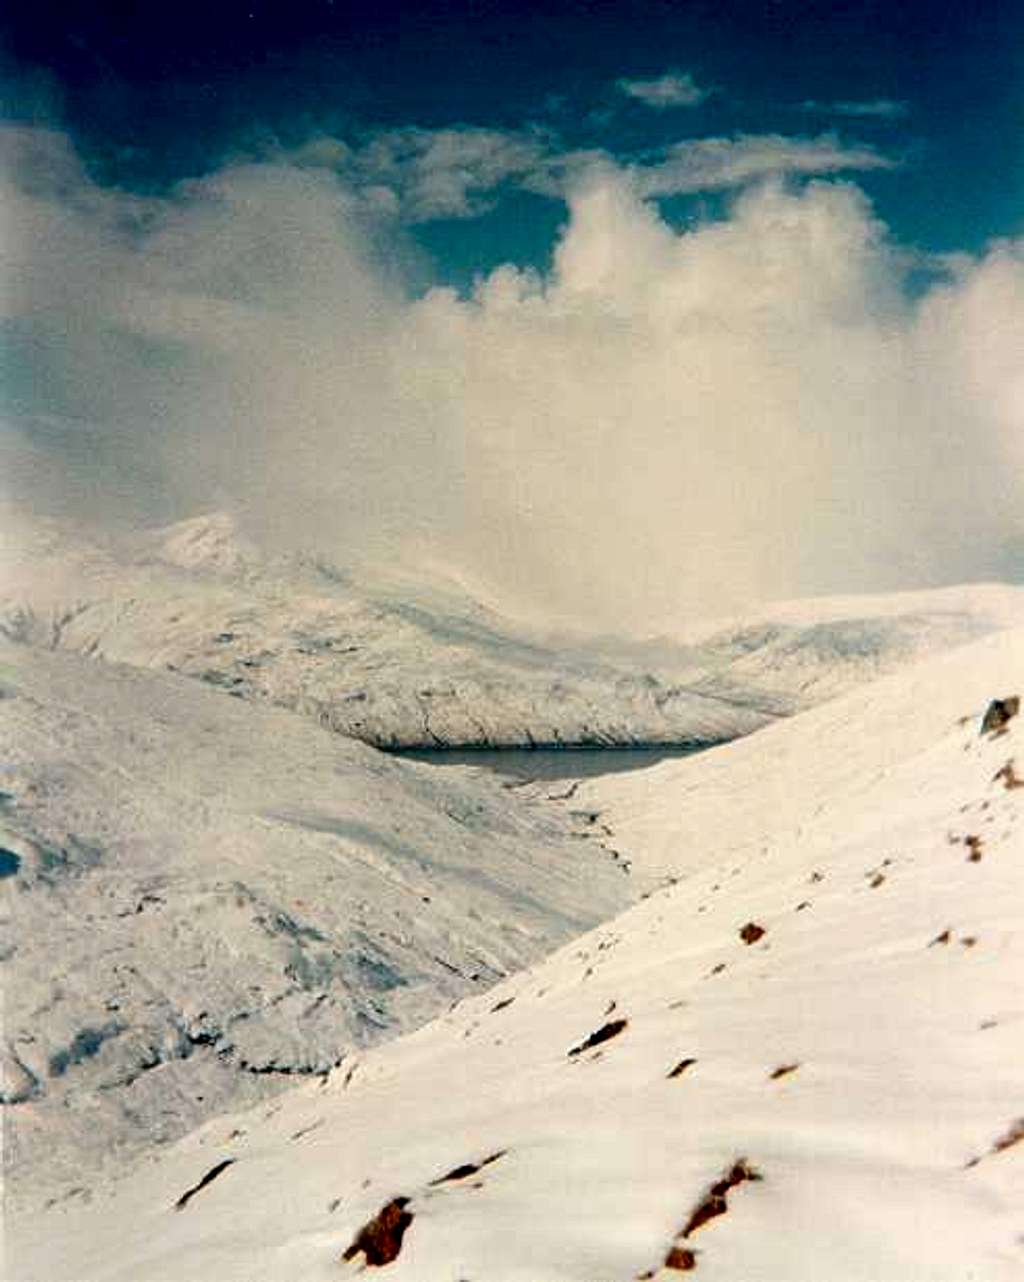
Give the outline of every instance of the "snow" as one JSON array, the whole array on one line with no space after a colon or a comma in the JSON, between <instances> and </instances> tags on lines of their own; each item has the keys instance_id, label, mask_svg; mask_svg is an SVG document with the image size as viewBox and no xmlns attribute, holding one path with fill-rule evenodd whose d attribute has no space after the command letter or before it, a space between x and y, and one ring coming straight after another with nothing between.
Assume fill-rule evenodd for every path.
<instances>
[{"instance_id":1,"label":"snow","mask_svg":"<svg viewBox=\"0 0 1024 1282\"><path fill-rule=\"evenodd\" d=\"M213 514L113 545L17 513L3 516L7 544L0 584L0 632L17 641L63 649L142 667L178 671L243 698L285 706L345 734L382 746L596 743L711 743L727 741L926 655L1024 620L1024 589L985 584L904 596L764 607L745 619L703 624L688 639L648 646L573 646L528 632L466 597L451 583L421 585L415 591L401 579L383 585L314 557L265 557L225 514Z\"/></svg>"},{"instance_id":2,"label":"snow","mask_svg":"<svg viewBox=\"0 0 1024 1282\"><path fill-rule=\"evenodd\" d=\"M149 542L154 558L183 569L215 572L222 575L236 575L258 568L260 558L257 546L242 534L235 520L226 512L217 512L189 519L155 531L142 543Z\"/></svg>"},{"instance_id":3,"label":"snow","mask_svg":"<svg viewBox=\"0 0 1024 1282\"><path fill-rule=\"evenodd\" d=\"M16 875L6 877L4 1067L11 1169L6 1200L40 1200L153 1143L179 1136L209 1116L258 1100L305 1075L321 1073L370 1042L417 1026L473 988L488 986L625 906L632 894L620 864L596 843L572 838L573 819L561 807L517 796L487 774L442 771L392 758L284 711L245 703L181 677L92 662L80 656L0 643L0 846L21 861Z\"/></svg>"},{"instance_id":4,"label":"snow","mask_svg":"<svg viewBox=\"0 0 1024 1282\"><path fill-rule=\"evenodd\" d=\"M432 1282L609 1282L678 1276L687 1251L706 1282L1000 1282L1021 1276L1024 1088L1021 907L1024 876L1020 789L1009 761L1024 761L1020 716L998 736L978 733L989 700L1021 692L1024 632L1014 629L922 663L705 755L580 785L589 805L600 806L634 865L677 881L479 997L258 1109L216 1119L132 1168L8 1224L9 1275L42 1280L276 1282L354 1277L366 1267L358 1233L395 1197L412 1218L383 1277ZM724 1213L685 1234L697 1207L737 1169L758 1174L726 1190ZM603 1028L604 1041L570 1055Z\"/></svg>"}]
</instances>

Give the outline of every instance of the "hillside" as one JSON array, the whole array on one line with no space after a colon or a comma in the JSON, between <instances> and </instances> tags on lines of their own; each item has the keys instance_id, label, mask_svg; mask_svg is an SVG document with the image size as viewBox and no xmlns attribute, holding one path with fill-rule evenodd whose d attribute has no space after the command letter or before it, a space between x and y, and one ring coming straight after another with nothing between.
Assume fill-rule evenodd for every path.
<instances>
[{"instance_id":1,"label":"hillside","mask_svg":"<svg viewBox=\"0 0 1024 1282\"><path fill-rule=\"evenodd\" d=\"M487 775L443 772L392 758L279 709L248 704L176 675L138 670L0 642L0 874L3 878L5 990L2 1063L6 1122L6 1206L94 1177L101 1165L122 1163L141 1147L175 1138L208 1117L267 1097L303 1077L322 1073L374 1041L417 1026L456 999L516 971L625 906L632 893L620 863L595 843L572 838L572 818L556 807L518 795Z\"/></svg>"},{"instance_id":2,"label":"hillside","mask_svg":"<svg viewBox=\"0 0 1024 1282\"><path fill-rule=\"evenodd\" d=\"M965 1282L1010 1282L1024 1265L1019 1209L1024 1201L1024 1099L1022 719L979 731L991 699L1022 693L1024 633L1016 630L927 662L734 744L626 778L585 784L637 864L673 870L678 882L414 1034L391 1042L256 1111L219 1118L122 1176L90 1187L10 1226L10 1276L41 1280L317 1282L355 1276L371 1265L394 1282L623 1282L693 1273L709 1282Z\"/></svg>"}]
</instances>

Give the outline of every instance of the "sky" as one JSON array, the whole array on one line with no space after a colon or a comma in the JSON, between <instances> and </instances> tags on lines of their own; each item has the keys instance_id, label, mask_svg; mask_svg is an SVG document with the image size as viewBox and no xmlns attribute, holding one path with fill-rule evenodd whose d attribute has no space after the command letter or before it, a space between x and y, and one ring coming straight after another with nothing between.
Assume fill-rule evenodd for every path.
<instances>
[{"instance_id":1,"label":"sky","mask_svg":"<svg viewBox=\"0 0 1024 1282\"><path fill-rule=\"evenodd\" d=\"M992 0L973 12L957 3L546 3L346 4L336 0L150 6L42 1L7 14L3 58L3 207L9 274L3 300L5 490L21 505L115 525L152 523L225 507L272 546L313 546L340 561L396 561L455 579L512 614L556 625L648 635L765 598L923 586L972 578L1020 578L1024 567L1021 468L1024 383L1024 6Z\"/></svg>"}]
</instances>

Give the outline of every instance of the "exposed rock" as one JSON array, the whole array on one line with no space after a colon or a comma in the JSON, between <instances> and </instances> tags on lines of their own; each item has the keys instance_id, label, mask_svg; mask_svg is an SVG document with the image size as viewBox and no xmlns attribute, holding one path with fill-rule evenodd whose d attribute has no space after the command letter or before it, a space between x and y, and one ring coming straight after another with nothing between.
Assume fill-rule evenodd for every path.
<instances>
[{"instance_id":1,"label":"exposed rock","mask_svg":"<svg viewBox=\"0 0 1024 1282\"><path fill-rule=\"evenodd\" d=\"M750 1167L745 1158L739 1158L725 1175L714 1183L691 1215L682 1234L683 1239L688 1238L710 1220L728 1212L728 1192L746 1182L760 1181L763 1177L757 1171Z\"/></svg>"},{"instance_id":2,"label":"exposed rock","mask_svg":"<svg viewBox=\"0 0 1024 1282\"><path fill-rule=\"evenodd\" d=\"M583 1042L569 1050L567 1055L571 1058L576 1057L586 1051L604 1043L619 1035L628 1025L628 1019L621 1018L606 1023L586 1038Z\"/></svg>"},{"instance_id":3,"label":"exposed rock","mask_svg":"<svg viewBox=\"0 0 1024 1282\"><path fill-rule=\"evenodd\" d=\"M980 733L995 737L1004 732L1009 721L1019 713L1020 705L1020 697L1015 695L1004 698L999 698L992 700L987 709L982 720Z\"/></svg>"},{"instance_id":4,"label":"exposed rock","mask_svg":"<svg viewBox=\"0 0 1024 1282\"><path fill-rule=\"evenodd\" d=\"M406 1210L410 1200L406 1197L397 1197L386 1204L377 1215L360 1229L353 1241L343 1254L342 1259L347 1262L362 1253L368 1266L379 1267L393 1262L400 1253L405 1233L413 1221L413 1214Z\"/></svg>"}]
</instances>

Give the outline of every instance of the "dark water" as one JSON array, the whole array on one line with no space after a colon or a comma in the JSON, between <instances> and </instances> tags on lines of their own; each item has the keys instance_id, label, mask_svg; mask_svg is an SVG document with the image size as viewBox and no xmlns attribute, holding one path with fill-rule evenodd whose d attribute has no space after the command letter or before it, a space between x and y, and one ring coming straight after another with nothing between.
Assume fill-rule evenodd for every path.
<instances>
[{"instance_id":1,"label":"dark water","mask_svg":"<svg viewBox=\"0 0 1024 1282\"><path fill-rule=\"evenodd\" d=\"M646 745L633 747L502 748L446 748L401 750L397 755L438 766L475 766L487 768L499 775L512 780L568 780L636 770L654 765L663 760L681 758L702 750L700 746Z\"/></svg>"}]
</instances>

